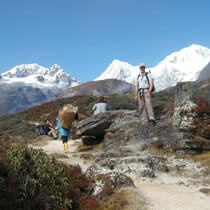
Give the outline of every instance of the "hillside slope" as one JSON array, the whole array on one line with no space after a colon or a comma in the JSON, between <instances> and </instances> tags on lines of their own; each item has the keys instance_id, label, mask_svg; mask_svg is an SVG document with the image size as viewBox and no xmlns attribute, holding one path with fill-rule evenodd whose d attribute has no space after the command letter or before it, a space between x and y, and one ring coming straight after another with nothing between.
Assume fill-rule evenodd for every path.
<instances>
[{"instance_id":1,"label":"hillside slope","mask_svg":"<svg viewBox=\"0 0 210 210\"><path fill-rule=\"evenodd\" d=\"M86 95L93 96L104 96L116 94L132 93L134 91L134 87L132 84L122 81L114 79L109 79L105 80L95 81L88 82L66 90L62 93L57 96L59 97L63 97L82 96L88 96Z\"/></svg>"}]
</instances>

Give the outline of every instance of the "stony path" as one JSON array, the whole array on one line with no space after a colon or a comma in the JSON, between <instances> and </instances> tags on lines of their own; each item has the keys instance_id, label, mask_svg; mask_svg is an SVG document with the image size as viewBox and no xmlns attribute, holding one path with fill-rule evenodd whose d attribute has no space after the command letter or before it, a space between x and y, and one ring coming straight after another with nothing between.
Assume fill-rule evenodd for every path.
<instances>
[{"instance_id":1,"label":"stony path","mask_svg":"<svg viewBox=\"0 0 210 210\"><path fill-rule=\"evenodd\" d=\"M164 183L160 179L155 181L145 180L144 181L140 178L134 177L136 176L131 176L139 192L139 195L143 195L146 201L148 210L210 210L210 197L198 191L199 190L189 186L185 186L172 183L167 183L167 179ZM42 139L41 143L36 143L29 145L35 148L40 149L40 148L44 150L47 154L52 155L57 155L57 159L69 164L75 165L79 164L84 173L92 163L90 160L85 160L80 157L82 153L77 151L79 145L81 145L81 141L80 139L73 141L69 141L69 153L65 154L63 152L63 146L62 141L56 140L52 140L47 136ZM132 209L133 210L137 210L140 208Z\"/></svg>"},{"instance_id":2,"label":"stony path","mask_svg":"<svg viewBox=\"0 0 210 210\"><path fill-rule=\"evenodd\" d=\"M63 150L63 144L61 140L53 140L49 137L48 136L44 136L42 142L33 144L29 145L36 149L43 149L48 155L52 155L56 156L56 160L57 159L68 164L75 165L80 165L81 168L84 173L86 170L92 163L90 160L85 160L80 157L82 155L82 151L81 153L76 152L76 151L78 147L81 143L81 141L80 139L68 142L69 148L69 153L64 153Z\"/></svg>"},{"instance_id":3,"label":"stony path","mask_svg":"<svg viewBox=\"0 0 210 210\"><path fill-rule=\"evenodd\" d=\"M161 184L144 181L137 179L138 180L134 180L135 184L141 193L145 198L148 205L148 210L210 210L210 196L206 196L206 195L202 193L192 189L189 187L182 186L173 184Z\"/></svg>"}]
</instances>

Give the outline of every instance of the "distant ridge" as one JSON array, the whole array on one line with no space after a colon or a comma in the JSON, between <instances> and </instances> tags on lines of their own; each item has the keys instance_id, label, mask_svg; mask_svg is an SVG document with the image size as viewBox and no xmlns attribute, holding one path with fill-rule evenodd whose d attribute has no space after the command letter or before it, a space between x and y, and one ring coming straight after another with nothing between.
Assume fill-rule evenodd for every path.
<instances>
[{"instance_id":1,"label":"distant ridge","mask_svg":"<svg viewBox=\"0 0 210 210\"><path fill-rule=\"evenodd\" d=\"M132 84L122 81L114 79L106 79L108 80L94 81L88 82L66 90L61 94L60 94L57 96L62 98L64 97L83 96L89 95L96 96L104 96L116 94L130 93L134 91L134 87Z\"/></svg>"}]
</instances>

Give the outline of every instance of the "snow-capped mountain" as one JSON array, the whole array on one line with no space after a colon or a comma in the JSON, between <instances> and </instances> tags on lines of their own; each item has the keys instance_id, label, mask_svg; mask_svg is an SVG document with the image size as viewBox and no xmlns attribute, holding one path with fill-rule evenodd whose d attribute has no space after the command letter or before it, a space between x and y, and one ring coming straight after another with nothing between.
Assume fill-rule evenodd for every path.
<instances>
[{"instance_id":1,"label":"snow-capped mountain","mask_svg":"<svg viewBox=\"0 0 210 210\"><path fill-rule=\"evenodd\" d=\"M155 86L157 91L162 90L169 87L174 86L179 82L190 81L195 81L198 79L199 75L202 70L210 61L210 49L202 46L194 44L186 48L184 48L177 52L172 53L163 60L155 67L148 67L152 74L155 80ZM134 84L136 83L136 79L139 73L139 69L138 66L133 66L127 63L118 60L114 60L108 67L104 73L94 80L101 80L114 78L115 79L119 79Z\"/></svg>"},{"instance_id":2,"label":"snow-capped mountain","mask_svg":"<svg viewBox=\"0 0 210 210\"><path fill-rule=\"evenodd\" d=\"M2 78L1 82L8 83L23 83L30 86L35 87L42 88L40 87L50 88L54 88L54 87L63 89L66 88L75 86L81 84L81 82L72 77L63 70L59 65L55 64L51 67L49 69L44 67L37 64L21 64L23 65L18 65L13 68L10 70L0 75Z\"/></svg>"},{"instance_id":3,"label":"snow-capped mountain","mask_svg":"<svg viewBox=\"0 0 210 210\"><path fill-rule=\"evenodd\" d=\"M197 81L199 82L200 81L205 80L209 78L210 78L210 61L200 73Z\"/></svg>"},{"instance_id":4,"label":"snow-capped mountain","mask_svg":"<svg viewBox=\"0 0 210 210\"><path fill-rule=\"evenodd\" d=\"M114 79L116 79L128 82L134 84L135 84L136 80L137 77L139 73L138 68L138 67L133 66L125 62L119 61L121 60L114 60L108 67L103 74L94 80Z\"/></svg>"},{"instance_id":5,"label":"snow-capped mountain","mask_svg":"<svg viewBox=\"0 0 210 210\"><path fill-rule=\"evenodd\" d=\"M0 98L0 115L5 114L18 112L31 107L32 106L51 100L58 94L62 92L68 88L76 86L80 84L81 82L72 77L68 74L58 65L54 65L48 69L37 64L22 64L24 65L19 65L4 73L0 74L0 87L1 91Z\"/></svg>"}]
</instances>

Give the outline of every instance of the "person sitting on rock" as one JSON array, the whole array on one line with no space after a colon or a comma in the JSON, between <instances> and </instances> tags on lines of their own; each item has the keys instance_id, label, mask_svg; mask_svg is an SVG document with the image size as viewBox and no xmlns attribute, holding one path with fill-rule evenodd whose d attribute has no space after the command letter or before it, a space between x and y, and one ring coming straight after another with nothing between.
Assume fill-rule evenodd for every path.
<instances>
[{"instance_id":1,"label":"person sitting on rock","mask_svg":"<svg viewBox=\"0 0 210 210\"><path fill-rule=\"evenodd\" d=\"M52 124L51 124L49 119L46 119L45 122L44 126L43 124L43 128L44 130L46 135L51 136L55 139L57 139L57 135L54 128L53 128Z\"/></svg>"},{"instance_id":2,"label":"person sitting on rock","mask_svg":"<svg viewBox=\"0 0 210 210\"><path fill-rule=\"evenodd\" d=\"M96 115L100 113L104 113L104 112L108 111L108 105L106 101L105 101L103 96L101 96L96 104L94 104L93 108L92 106L93 114L94 115Z\"/></svg>"}]
</instances>

